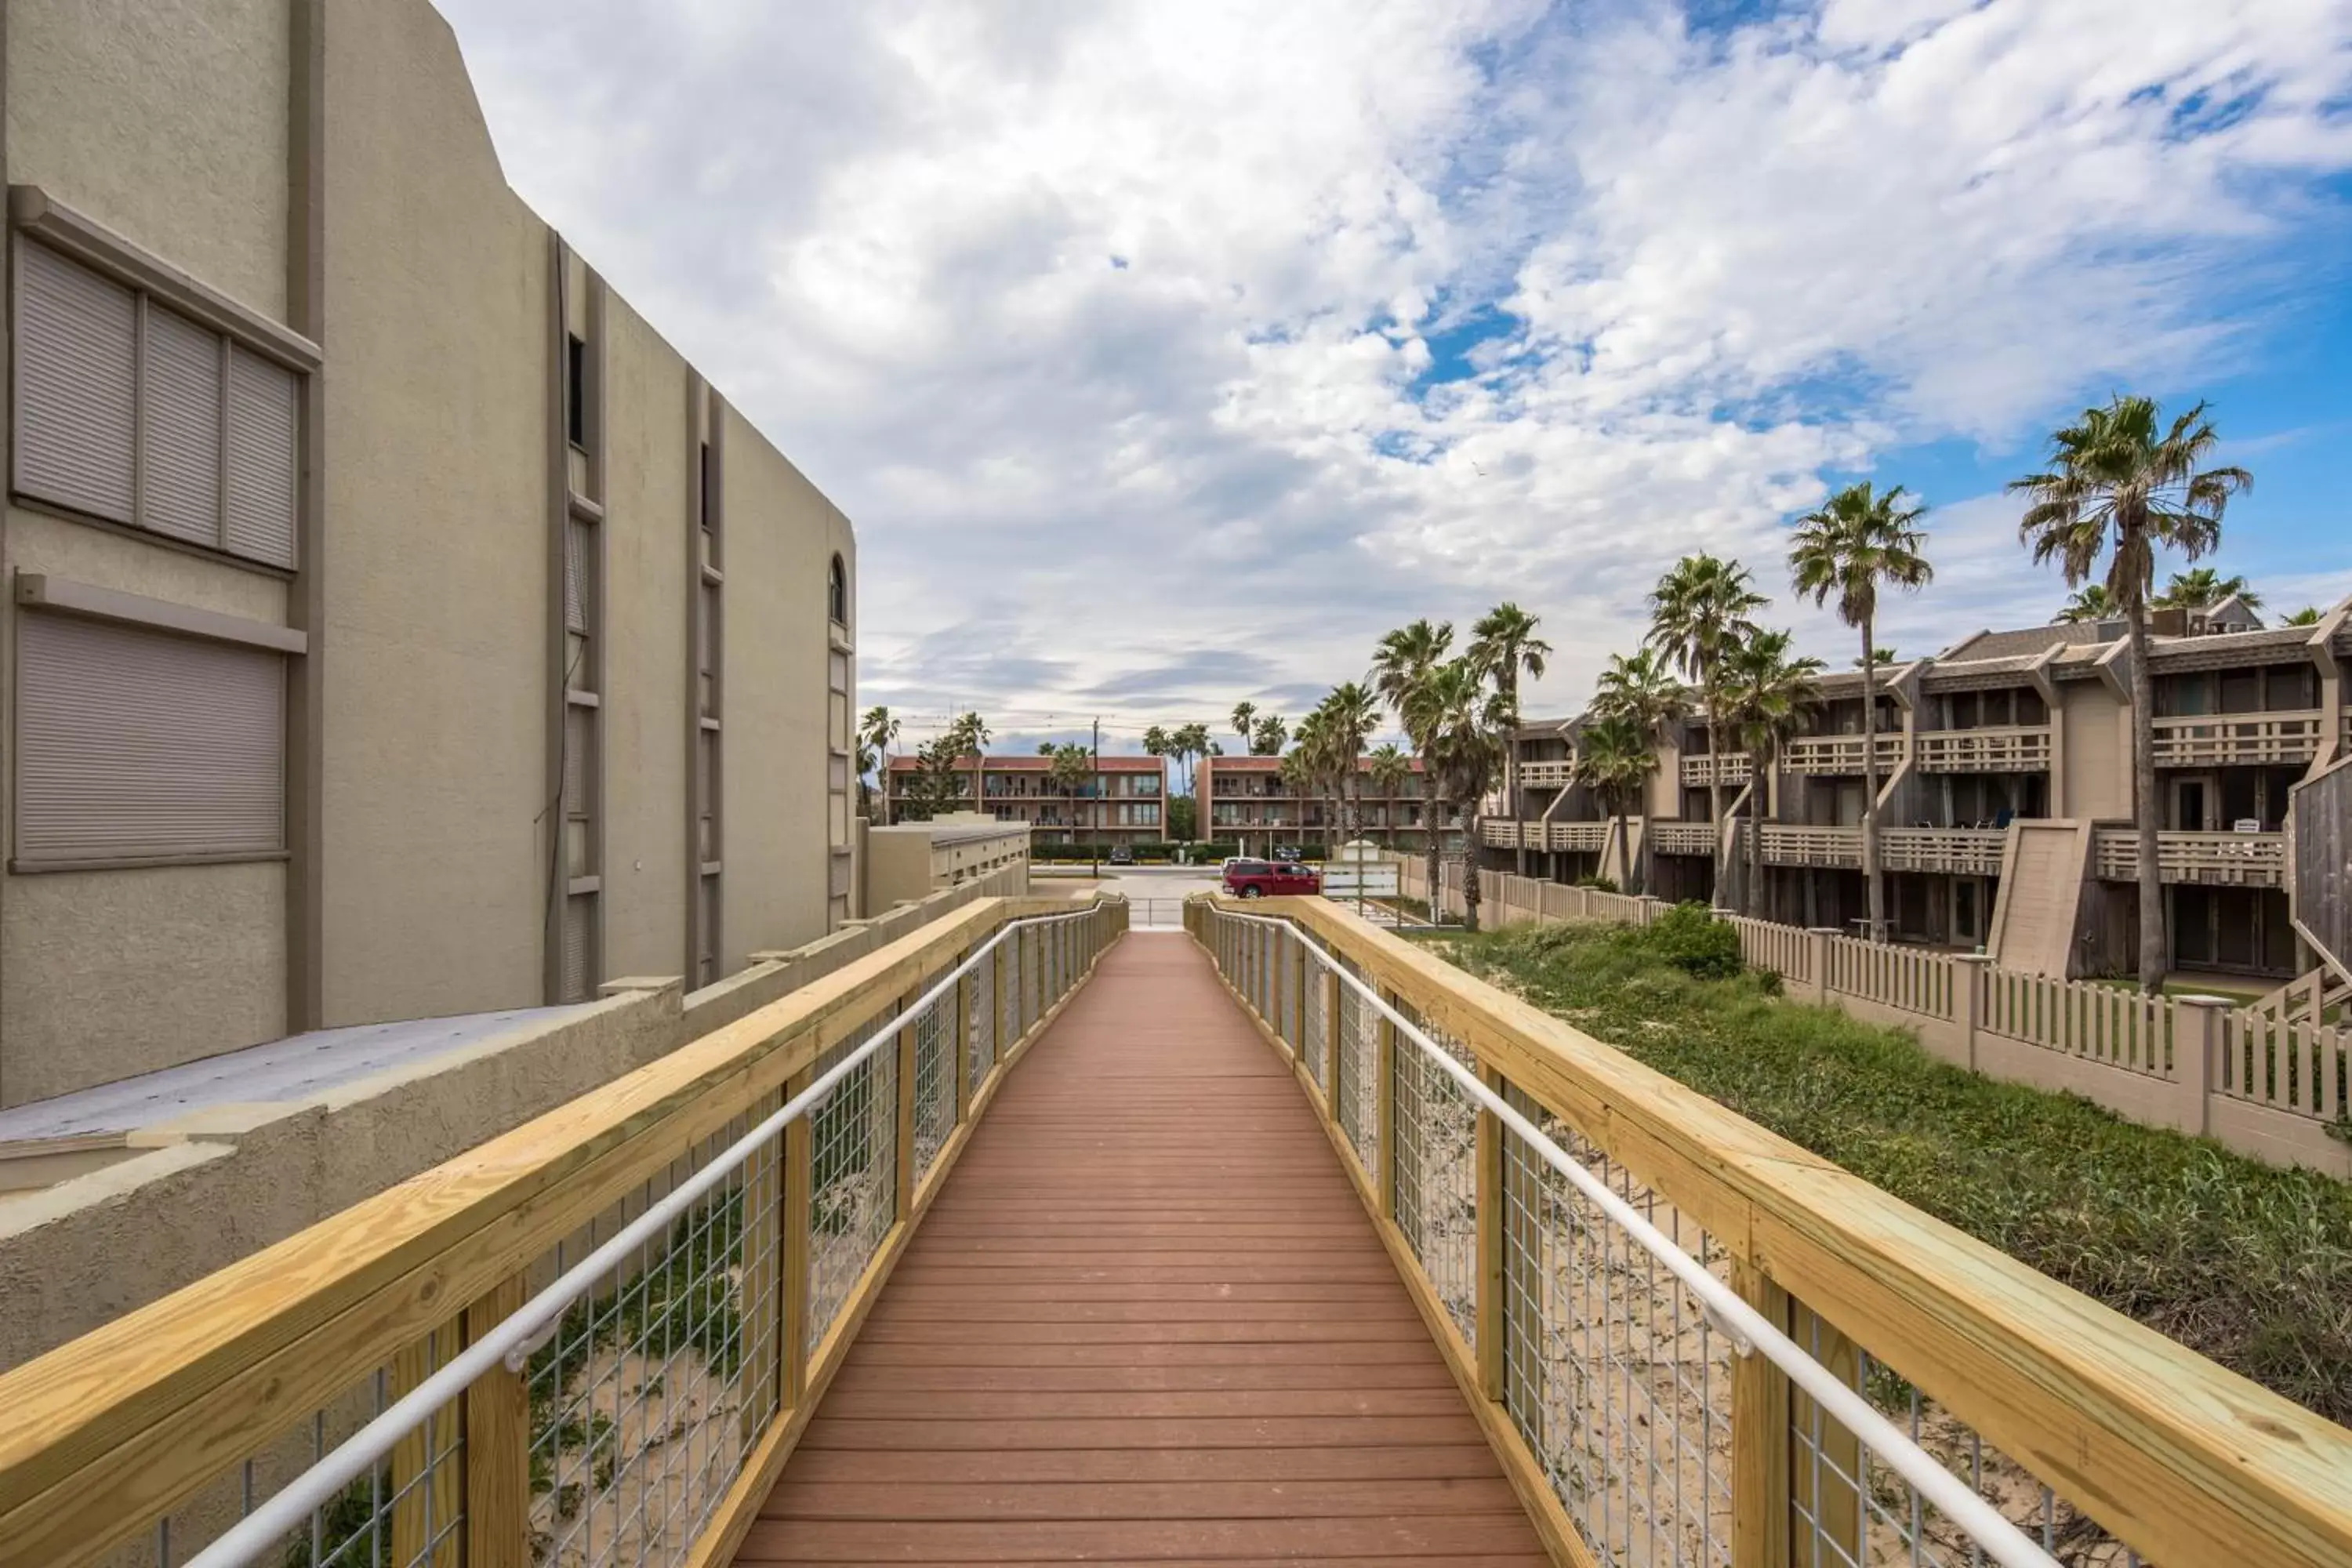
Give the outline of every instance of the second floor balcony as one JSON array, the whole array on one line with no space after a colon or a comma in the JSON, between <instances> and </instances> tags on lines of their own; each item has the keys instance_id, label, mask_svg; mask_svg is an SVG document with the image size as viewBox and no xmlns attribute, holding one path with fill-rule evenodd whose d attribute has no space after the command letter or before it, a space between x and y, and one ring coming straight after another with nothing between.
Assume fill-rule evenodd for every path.
<instances>
[{"instance_id":1,"label":"second floor balcony","mask_svg":"<svg viewBox=\"0 0 2352 1568\"><path fill-rule=\"evenodd\" d=\"M1490 817L1480 823L1480 842L1493 847L1519 847L1553 852L1597 853L1602 849L1612 826L1606 822L1567 822L1514 821Z\"/></svg>"},{"instance_id":2,"label":"second floor balcony","mask_svg":"<svg viewBox=\"0 0 2352 1568\"><path fill-rule=\"evenodd\" d=\"M1710 753L1684 754L1680 760L1679 779L1684 787L1706 788L1717 782L1732 787L1747 783L1751 775L1751 760L1746 752L1727 752L1718 757Z\"/></svg>"},{"instance_id":3,"label":"second floor balcony","mask_svg":"<svg viewBox=\"0 0 2352 1568\"><path fill-rule=\"evenodd\" d=\"M1645 834L1654 851L1659 854L1711 857L1717 851L1720 840L1717 827L1711 822L1653 821L1646 826Z\"/></svg>"},{"instance_id":4,"label":"second floor balcony","mask_svg":"<svg viewBox=\"0 0 2352 1568\"><path fill-rule=\"evenodd\" d=\"M1865 737L1858 734L1805 736L1789 743L1781 757L1782 772L1793 774L1811 776L1857 775L1864 774ZM1898 731L1875 736L1877 766L1882 774L1892 772L1903 759L1904 735Z\"/></svg>"},{"instance_id":5,"label":"second floor balcony","mask_svg":"<svg viewBox=\"0 0 2352 1568\"><path fill-rule=\"evenodd\" d=\"M2158 833L2158 872L2164 883L2277 888L2284 886L2286 864L2285 835L2275 832L2252 833L2168 830ZM2138 841L2136 828L2126 826L2098 828L2095 840L2095 875L2104 881L2130 882L2138 877Z\"/></svg>"},{"instance_id":6,"label":"second floor balcony","mask_svg":"<svg viewBox=\"0 0 2352 1568\"><path fill-rule=\"evenodd\" d=\"M2053 746L2051 728L2044 726L1994 727L1921 731L1915 737L1915 760L1919 772L1931 773L2029 773L2047 771L2052 766Z\"/></svg>"},{"instance_id":7,"label":"second floor balcony","mask_svg":"<svg viewBox=\"0 0 2352 1568\"><path fill-rule=\"evenodd\" d=\"M1887 827L1879 832L1880 864L1884 871L1977 876L2000 876L2008 834L2003 829L1977 827ZM1863 867L1863 829L1858 826L1824 826L1768 823L1762 826L1762 858L1770 865L1857 870Z\"/></svg>"},{"instance_id":8,"label":"second floor balcony","mask_svg":"<svg viewBox=\"0 0 2352 1568\"><path fill-rule=\"evenodd\" d=\"M1523 787L1551 789L1567 787L1572 782L1573 763L1569 760L1522 761L1517 766L1517 781Z\"/></svg>"},{"instance_id":9,"label":"second floor balcony","mask_svg":"<svg viewBox=\"0 0 2352 1568\"><path fill-rule=\"evenodd\" d=\"M2328 716L2322 710L2165 717L2153 720L2156 765L2161 768L2307 763L2316 756L2326 732Z\"/></svg>"}]
</instances>

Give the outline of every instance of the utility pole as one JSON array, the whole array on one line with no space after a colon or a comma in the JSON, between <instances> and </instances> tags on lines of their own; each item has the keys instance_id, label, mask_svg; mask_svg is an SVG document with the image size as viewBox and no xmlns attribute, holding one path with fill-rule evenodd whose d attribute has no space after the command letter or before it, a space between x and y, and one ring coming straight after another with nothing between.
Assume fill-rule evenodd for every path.
<instances>
[{"instance_id":1,"label":"utility pole","mask_svg":"<svg viewBox=\"0 0 2352 1568\"><path fill-rule=\"evenodd\" d=\"M1101 846L1100 836L1103 827L1102 805L1103 777L1100 771L1100 754L1099 748L1100 724L1098 716L1093 721L1091 751L1094 773L1093 782L1097 809L1096 831L1092 837L1093 861L1093 878L1099 879Z\"/></svg>"}]
</instances>

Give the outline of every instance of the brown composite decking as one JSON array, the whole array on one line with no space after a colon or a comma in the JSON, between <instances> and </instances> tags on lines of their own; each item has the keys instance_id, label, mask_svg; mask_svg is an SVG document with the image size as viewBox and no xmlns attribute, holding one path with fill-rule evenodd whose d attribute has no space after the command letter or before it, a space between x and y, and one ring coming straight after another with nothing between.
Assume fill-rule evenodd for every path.
<instances>
[{"instance_id":1,"label":"brown composite decking","mask_svg":"<svg viewBox=\"0 0 2352 1568\"><path fill-rule=\"evenodd\" d=\"M1537 1537L1296 1083L1216 981L1205 955L1181 933L1137 932L1124 939L1008 1079L898 1264L737 1557L738 1563L1356 1562L1533 1564L1546 1562Z\"/></svg>"}]
</instances>

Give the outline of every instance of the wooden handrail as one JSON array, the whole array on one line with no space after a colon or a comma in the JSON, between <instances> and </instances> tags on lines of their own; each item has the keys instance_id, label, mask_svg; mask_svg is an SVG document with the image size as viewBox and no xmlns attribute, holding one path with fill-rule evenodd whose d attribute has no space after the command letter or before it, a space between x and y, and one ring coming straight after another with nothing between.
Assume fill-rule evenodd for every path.
<instances>
[{"instance_id":1,"label":"wooden handrail","mask_svg":"<svg viewBox=\"0 0 2352 1568\"><path fill-rule=\"evenodd\" d=\"M1392 993L1701 1225L1744 1270L1797 1300L1906 1377L2063 1497L2095 1509L2101 1525L2163 1568L2241 1568L2352 1561L2352 1434L1945 1224L1562 1022L1319 899L1256 902L1245 912L1289 918L1356 962L1368 982Z\"/></svg>"},{"instance_id":2,"label":"wooden handrail","mask_svg":"<svg viewBox=\"0 0 2352 1568\"><path fill-rule=\"evenodd\" d=\"M1011 918L1079 908L1067 900L979 900L632 1073L0 1376L0 1568L76 1560L162 1514L284 1429L495 1290L684 1152L719 1131Z\"/></svg>"}]
</instances>

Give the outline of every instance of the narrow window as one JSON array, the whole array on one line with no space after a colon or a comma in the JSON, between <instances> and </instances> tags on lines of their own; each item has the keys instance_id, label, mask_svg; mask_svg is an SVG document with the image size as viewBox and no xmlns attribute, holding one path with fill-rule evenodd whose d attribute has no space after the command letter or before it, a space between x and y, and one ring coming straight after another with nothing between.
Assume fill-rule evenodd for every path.
<instances>
[{"instance_id":1,"label":"narrow window","mask_svg":"<svg viewBox=\"0 0 2352 1568\"><path fill-rule=\"evenodd\" d=\"M832 558L829 577L829 614L831 621L845 627L847 624L847 608L848 603L845 565L840 556L836 554Z\"/></svg>"},{"instance_id":2,"label":"narrow window","mask_svg":"<svg viewBox=\"0 0 2352 1568\"><path fill-rule=\"evenodd\" d=\"M567 335L566 363L566 420L567 438L571 446L586 450L585 405L585 343L578 335Z\"/></svg>"}]
</instances>

